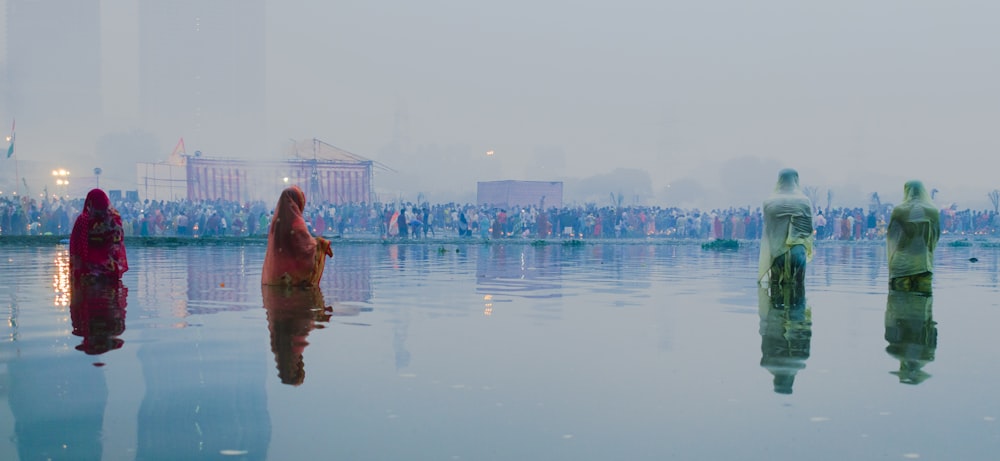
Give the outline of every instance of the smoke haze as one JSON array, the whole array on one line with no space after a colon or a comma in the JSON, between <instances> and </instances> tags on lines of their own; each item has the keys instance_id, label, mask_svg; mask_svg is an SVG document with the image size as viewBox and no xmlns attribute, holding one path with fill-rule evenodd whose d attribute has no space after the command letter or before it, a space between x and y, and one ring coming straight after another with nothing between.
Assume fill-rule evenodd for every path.
<instances>
[{"instance_id":1,"label":"smoke haze","mask_svg":"<svg viewBox=\"0 0 1000 461\"><path fill-rule=\"evenodd\" d=\"M573 2L553 1L460 2L448 1L325 2L316 0L163 2L183 9L202 4L198 26L213 27L216 9L224 8L235 17L259 15L264 28L262 65L250 64L236 75L211 73L230 64L226 49L202 51L198 63L206 70L190 93L218 94L247 80L261 79L260 129L254 128L254 105L238 112L249 117L215 116L207 104L197 116L201 126L166 108L152 121L144 70L168 57L150 53L144 29L174 30L143 15L145 5L137 0L101 0L100 5L100 122L76 132L72 124L12 113L18 82L5 81L4 121L17 117L18 160L27 168L35 161L43 172L58 166L85 173L101 165L108 181L131 182L129 162L164 160L183 136L188 153L259 159L280 158L292 139L316 138L392 167L396 172L376 172L375 184L380 196L416 200L419 194L432 201L474 201L476 182L501 179L560 180L566 183L565 202L611 204L610 194L626 197L625 202L696 207L757 206L773 188L779 168L798 168L803 185L833 192L833 205L863 205L873 191L889 202L899 202L904 181L915 178L938 190L937 203L987 209L987 192L1000 186L996 173L1000 114L1000 36L995 32L1000 3L980 1L939 2L926 0L811 2L765 0ZM14 76L10 59L47 45L14 41L11 6L27 0L6 0L4 70ZM0 184L12 188L11 160L4 160ZM167 17L169 12L156 13L164 22L190 19ZM221 84L204 83L218 74Z\"/></svg>"}]
</instances>

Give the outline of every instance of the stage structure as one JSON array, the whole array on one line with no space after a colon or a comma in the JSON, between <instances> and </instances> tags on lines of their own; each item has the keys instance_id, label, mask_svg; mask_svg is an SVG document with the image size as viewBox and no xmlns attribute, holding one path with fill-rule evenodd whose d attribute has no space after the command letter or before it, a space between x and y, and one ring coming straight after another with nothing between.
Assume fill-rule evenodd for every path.
<instances>
[{"instance_id":1,"label":"stage structure","mask_svg":"<svg viewBox=\"0 0 1000 461\"><path fill-rule=\"evenodd\" d=\"M531 181L503 180L503 181L477 182L477 205L486 207L508 209L514 207L544 206L544 208L561 207L563 198L563 183L559 181Z\"/></svg>"},{"instance_id":2,"label":"stage structure","mask_svg":"<svg viewBox=\"0 0 1000 461\"><path fill-rule=\"evenodd\" d=\"M274 201L285 187L296 184L306 193L308 202L338 204L371 202L373 197L373 168L393 171L382 164L351 153L316 139L294 142L286 152L288 159L273 161L249 161L241 159L203 156L199 151L191 155L174 151L167 163L138 163L138 185L145 198L152 200L169 200L186 199L196 201L224 200L242 202L261 200L268 202Z\"/></svg>"}]
</instances>

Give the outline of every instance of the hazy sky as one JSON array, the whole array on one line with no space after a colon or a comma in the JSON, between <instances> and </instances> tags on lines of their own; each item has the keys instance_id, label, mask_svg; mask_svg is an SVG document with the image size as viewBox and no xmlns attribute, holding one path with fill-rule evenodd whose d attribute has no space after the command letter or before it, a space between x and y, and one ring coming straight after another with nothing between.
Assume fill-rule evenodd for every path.
<instances>
[{"instance_id":1,"label":"hazy sky","mask_svg":"<svg viewBox=\"0 0 1000 461\"><path fill-rule=\"evenodd\" d=\"M1000 186L996 156L1000 143L1000 3L994 1L864 0L814 2L771 0L566 2L509 0L504 2L283 0L269 2L267 40L268 149L277 150L290 139L317 138L400 169L397 181L411 193L473 188L476 180L582 178L625 168L649 171L657 197L668 201L674 185L701 185L684 193L758 204L774 184L778 167L797 167L804 184L835 190L838 198L859 198L875 190L887 201L900 201L903 181L916 178L939 190L938 201L962 201L964 206L987 207L986 192ZM106 44L105 72L117 70L109 84L120 91L104 98L124 121L136 88L127 68L115 69L121 58L137 53L133 43ZM116 17L135 13L134 0L105 0L104 26L116 34L134 33L134 24ZM402 150L391 148L396 132L406 135Z\"/></svg>"},{"instance_id":2,"label":"hazy sky","mask_svg":"<svg viewBox=\"0 0 1000 461\"><path fill-rule=\"evenodd\" d=\"M371 158L391 139L395 110L406 108L411 145L461 145L477 156L494 149L507 177L525 175L538 148L565 152L565 166L553 176L589 176L621 167L649 170L656 189L686 177L718 185L724 165L740 157L753 157L767 174L762 181L769 189L777 174L770 166L799 168L804 183L829 187L860 182L863 192L882 190L885 198L899 200L903 180L916 177L941 190L940 198L961 193L972 199L1000 186L996 156L1000 142L1000 36L997 32L1000 3L989 1L871 1L805 2L790 0L559 2L518 1L328 2L298 0L271 4L268 35L271 129L285 137L318 137Z\"/></svg>"}]
</instances>

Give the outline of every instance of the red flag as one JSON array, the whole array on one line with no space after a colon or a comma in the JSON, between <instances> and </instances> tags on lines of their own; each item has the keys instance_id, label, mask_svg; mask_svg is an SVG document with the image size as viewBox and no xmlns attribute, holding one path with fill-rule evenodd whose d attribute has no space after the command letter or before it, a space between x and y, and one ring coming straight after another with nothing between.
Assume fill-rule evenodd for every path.
<instances>
[{"instance_id":1,"label":"red flag","mask_svg":"<svg viewBox=\"0 0 1000 461\"><path fill-rule=\"evenodd\" d=\"M183 138L181 137L178 142L171 154L171 156L178 155L176 154L182 153L186 153L184 142Z\"/></svg>"}]
</instances>

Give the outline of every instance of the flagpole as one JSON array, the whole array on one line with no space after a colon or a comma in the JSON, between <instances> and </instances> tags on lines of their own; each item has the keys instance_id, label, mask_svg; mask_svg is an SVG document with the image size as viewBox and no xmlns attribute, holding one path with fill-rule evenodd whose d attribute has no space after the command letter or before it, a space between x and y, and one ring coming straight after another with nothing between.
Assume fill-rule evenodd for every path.
<instances>
[{"instance_id":1,"label":"flagpole","mask_svg":"<svg viewBox=\"0 0 1000 461\"><path fill-rule=\"evenodd\" d=\"M13 156L16 154L15 148L16 136L15 134L16 118L12 118L12 126L10 135L8 139L10 144L8 150L8 157ZM17 193L20 189L20 184L19 163L17 157L14 157L15 165L15 187L14 192Z\"/></svg>"}]
</instances>

